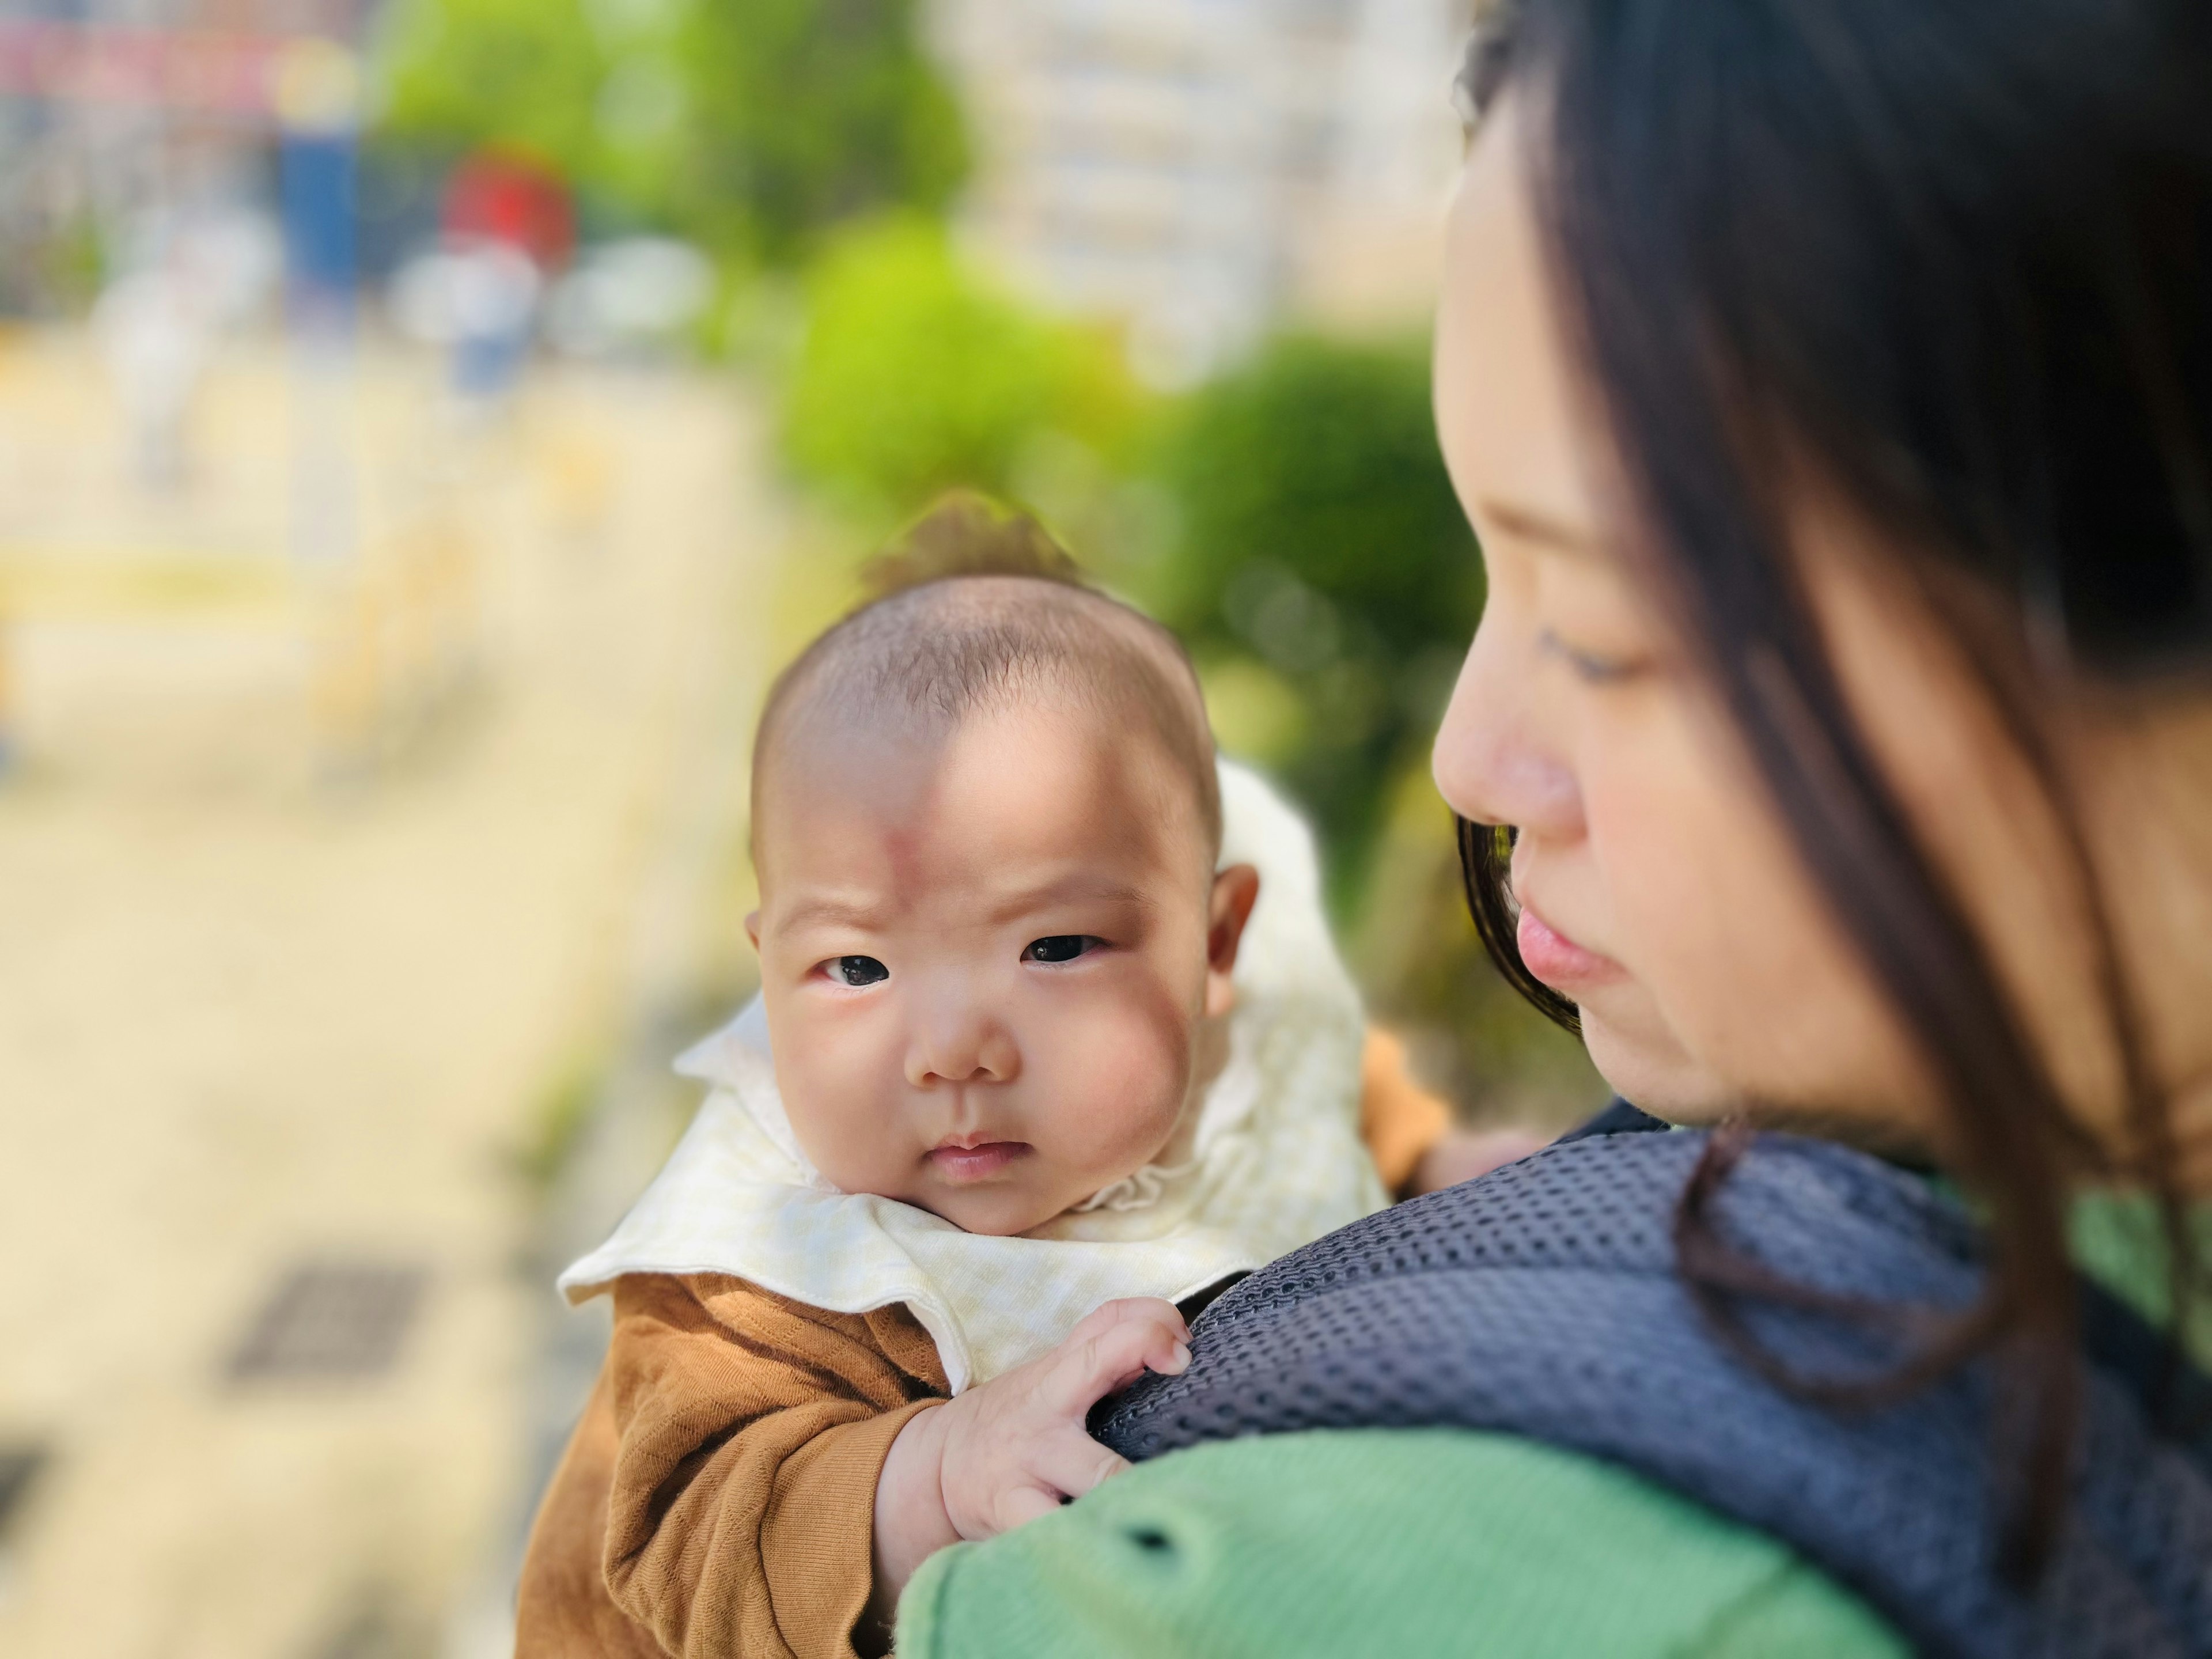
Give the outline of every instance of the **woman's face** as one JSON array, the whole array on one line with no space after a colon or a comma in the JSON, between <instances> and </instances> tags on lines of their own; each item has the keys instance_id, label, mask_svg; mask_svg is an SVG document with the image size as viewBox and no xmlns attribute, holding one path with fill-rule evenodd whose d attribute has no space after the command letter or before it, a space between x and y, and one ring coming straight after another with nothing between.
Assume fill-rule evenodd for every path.
<instances>
[{"instance_id":1,"label":"woman's face","mask_svg":"<svg viewBox=\"0 0 2212 1659\"><path fill-rule=\"evenodd\" d=\"M1607 441L1570 368L1525 176L1521 125L1510 98L1473 145L1452 216L1437 356L1437 404L1444 454L1488 563L1489 600L1435 750L1438 786L1462 815L1519 827L1513 881L1524 913L1520 944L1531 971L1579 1004L1593 1059L1623 1093L1666 1116L1701 1119L1745 1098L1908 1139L1937 1139L1934 1095L1910 1048L1780 830L1756 778L1662 619L1618 557ZM1934 630L1892 591L1846 517L1807 508L1798 526L1808 578L1839 674L1863 728L2079 1101L2108 1098L2112 1071L2080 952L2052 945L2085 932L2079 904L2069 902L2054 823Z\"/></svg>"}]
</instances>

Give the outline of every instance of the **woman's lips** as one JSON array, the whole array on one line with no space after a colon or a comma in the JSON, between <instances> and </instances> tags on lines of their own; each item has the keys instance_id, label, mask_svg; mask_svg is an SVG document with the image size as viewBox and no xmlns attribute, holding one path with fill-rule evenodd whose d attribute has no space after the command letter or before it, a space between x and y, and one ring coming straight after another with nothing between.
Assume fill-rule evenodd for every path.
<instances>
[{"instance_id":1,"label":"woman's lips","mask_svg":"<svg viewBox=\"0 0 2212 1659\"><path fill-rule=\"evenodd\" d=\"M1534 978L1564 993L1575 987L1593 985L1619 976L1622 971L1616 963L1577 944L1553 929L1534 908L1524 903L1520 910L1516 940L1523 963Z\"/></svg>"},{"instance_id":2,"label":"woman's lips","mask_svg":"<svg viewBox=\"0 0 2212 1659\"><path fill-rule=\"evenodd\" d=\"M947 1144L933 1148L927 1158L941 1177L959 1185L982 1181L1000 1173L1032 1150L1026 1142L993 1140L968 1145Z\"/></svg>"}]
</instances>

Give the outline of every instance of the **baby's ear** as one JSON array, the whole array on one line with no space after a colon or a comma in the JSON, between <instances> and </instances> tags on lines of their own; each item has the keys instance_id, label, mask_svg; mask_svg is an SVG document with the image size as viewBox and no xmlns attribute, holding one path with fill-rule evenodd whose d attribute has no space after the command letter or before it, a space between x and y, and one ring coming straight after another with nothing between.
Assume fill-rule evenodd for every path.
<instances>
[{"instance_id":1,"label":"baby's ear","mask_svg":"<svg viewBox=\"0 0 2212 1659\"><path fill-rule=\"evenodd\" d=\"M1259 893L1261 878L1257 869L1249 864L1236 864L1218 872L1214 878L1209 912L1206 1013L1213 1018L1227 1014L1235 1006L1235 991L1231 977L1245 928Z\"/></svg>"},{"instance_id":2,"label":"baby's ear","mask_svg":"<svg viewBox=\"0 0 2212 1659\"><path fill-rule=\"evenodd\" d=\"M755 909L747 915L744 921L744 930L757 953L760 946L760 910Z\"/></svg>"}]
</instances>

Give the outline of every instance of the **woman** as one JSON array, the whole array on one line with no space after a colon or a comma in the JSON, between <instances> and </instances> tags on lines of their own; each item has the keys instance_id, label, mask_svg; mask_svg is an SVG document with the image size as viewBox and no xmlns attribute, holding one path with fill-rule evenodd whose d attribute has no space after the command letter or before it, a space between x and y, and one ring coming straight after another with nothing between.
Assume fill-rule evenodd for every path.
<instances>
[{"instance_id":1,"label":"woman","mask_svg":"<svg viewBox=\"0 0 2212 1659\"><path fill-rule=\"evenodd\" d=\"M1260 1275L1216 1305L1188 1376L1137 1394L1101 1431L1140 1453L1243 1431L1363 1422L1400 1426L1264 1433L1148 1462L1053 1518L936 1560L908 1595L898 1650L935 1653L2194 1653L2212 1651L2212 1463L2191 1440L2199 1375L2133 1306L2176 1330L2193 1287L2188 1212L2212 1184L2212 11L2188 0L1527 0L1478 43L1468 78L1483 112L1454 210L1437 356L1440 435L1488 563L1491 599L1436 750L1443 793L1475 825L1513 825L1519 966L1576 1006L1594 1054L1617 1087L1690 1131L1588 1139L1354 1228Z\"/></svg>"}]
</instances>

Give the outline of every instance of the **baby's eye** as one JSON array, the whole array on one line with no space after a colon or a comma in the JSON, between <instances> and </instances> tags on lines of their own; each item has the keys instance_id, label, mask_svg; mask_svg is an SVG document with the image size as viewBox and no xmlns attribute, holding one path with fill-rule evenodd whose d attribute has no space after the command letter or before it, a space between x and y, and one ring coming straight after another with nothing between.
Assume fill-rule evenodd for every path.
<instances>
[{"instance_id":1,"label":"baby's eye","mask_svg":"<svg viewBox=\"0 0 2212 1659\"><path fill-rule=\"evenodd\" d=\"M1105 942L1094 935L1059 935L1042 938L1030 943L1023 952L1022 961L1048 963L1068 963L1101 945Z\"/></svg>"},{"instance_id":2,"label":"baby's eye","mask_svg":"<svg viewBox=\"0 0 2212 1659\"><path fill-rule=\"evenodd\" d=\"M878 959L862 955L846 955L830 960L824 966L828 976L835 981L854 987L866 986L883 981L890 976L888 968Z\"/></svg>"}]
</instances>

